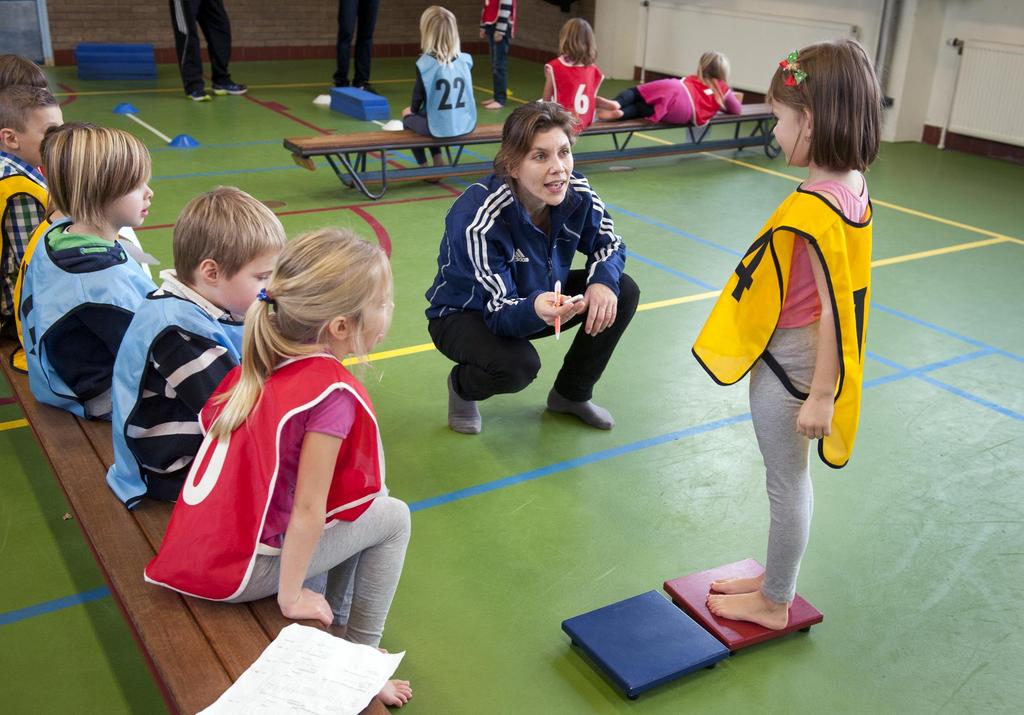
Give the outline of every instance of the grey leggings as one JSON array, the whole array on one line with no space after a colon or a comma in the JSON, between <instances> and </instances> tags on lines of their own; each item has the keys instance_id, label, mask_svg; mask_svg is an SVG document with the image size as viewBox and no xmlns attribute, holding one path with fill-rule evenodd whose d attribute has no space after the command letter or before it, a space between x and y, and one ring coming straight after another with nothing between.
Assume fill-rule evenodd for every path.
<instances>
[{"instance_id":1,"label":"grey leggings","mask_svg":"<svg viewBox=\"0 0 1024 715\"><path fill-rule=\"evenodd\" d=\"M326 589L324 594L336 616L336 621L348 611L346 639L352 642L374 646L379 645L385 622L402 570L411 527L409 509L405 503L392 497L377 497L365 513L353 522L338 521L324 531L313 554L307 575L313 577L326 572ZM280 556L259 554L246 588L232 602L236 603L257 600L278 593ZM350 606L345 597L350 590Z\"/></svg>"},{"instance_id":2,"label":"grey leggings","mask_svg":"<svg viewBox=\"0 0 1024 715\"><path fill-rule=\"evenodd\" d=\"M786 603L793 599L801 559L807 546L813 505L813 494L809 468L809 440L796 432L797 417L804 401L792 395L764 361L759 359L751 370L749 394L753 425L766 469L766 484L770 507L770 522L765 575L762 592L770 601ZM808 392L813 373L816 353L818 322L805 327L789 329L778 328L768 346L768 352L783 368L792 384L799 392Z\"/></svg>"}]
</instances>

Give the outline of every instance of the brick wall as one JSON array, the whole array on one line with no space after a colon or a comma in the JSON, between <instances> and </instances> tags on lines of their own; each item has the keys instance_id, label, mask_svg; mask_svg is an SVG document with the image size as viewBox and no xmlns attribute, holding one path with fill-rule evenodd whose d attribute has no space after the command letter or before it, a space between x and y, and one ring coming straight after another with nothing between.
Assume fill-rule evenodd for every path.
<instances>
[{"instance_id":1,"label":"brick wall","mask_svg":"<svg viewBox=\"0 0 1024 715\"><path fill-rule=\"evenodd\" d=\"M232 25L234 60L333 57L337 32L337 3L329 0L224 0ZM111 42L152 43L157 49L157 62L174 62L172 25L168 3L160 0L141 2L136 0L49 0L47 4L56 64L73 64L73 47L80 42ZM573 3L571 13L563 13L556 7L540 0L519 0L517 32L513 45L513 55L546 60L555 55L559 28L569 17L582 16L593 22L595 0L583 0ZM377 24L374 35L375 54L379 56L415 56L419 46L418 19L423 10L434 2L427 0L381 0ZM459 17L460 34L467 51L479 54L483 49L478 37L478 23L482 0L449 0L443 4ZM281 17L282 7L287 7L287 17Z\"/></svg>"}]
</instances>

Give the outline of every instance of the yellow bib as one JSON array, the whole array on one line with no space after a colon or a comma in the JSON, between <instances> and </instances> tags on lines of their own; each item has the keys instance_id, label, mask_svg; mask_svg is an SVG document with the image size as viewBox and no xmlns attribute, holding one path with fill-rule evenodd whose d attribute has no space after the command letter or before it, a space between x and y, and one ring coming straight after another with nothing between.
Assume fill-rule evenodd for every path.
<instances>
[{"instance_id":1,"label":"yellow bib","mask_svg":"<svg viewBox=\"0 0 1024 715\"><path fill-rule=\"evenodd\" d=\"M48 190L36 181L24 175L14 174L0 180L0 206L6 207L9 199L13 196L19 194L29 194L39 202L45 209L48 203ZM50 222L44 219L40 226L35 229L26 248L16 281L14 296L14 307L16 326L19 343L24 344L22 340L20 314L20 300L22 279L29 259L40 236L44 234ZM11 361L14 367L23 372L28 372L23 348L18 348L12 356Z\"/></svg>"},{"instance_id":2,"label":"yellow bib","mask_svg":"<svg viewBox=\"0 0 1024 715\"><path fill-rule=\"evenodd\" d=\"M729 279L692 349L696 359L715 381L726 386L740 380L764 353L776 327L786 298L794 240L799 236L807 241L808 249L815 251L823 267L832 305L840 364L831 434L818 442L818 452L822 462L836 469L846 465L852 452L858 424L863 376L863 361L870 292L870 274L873 208L869 205L865 223L849 222L822 197L799 189L778 207Z\"/></svg>"}]
</instances>

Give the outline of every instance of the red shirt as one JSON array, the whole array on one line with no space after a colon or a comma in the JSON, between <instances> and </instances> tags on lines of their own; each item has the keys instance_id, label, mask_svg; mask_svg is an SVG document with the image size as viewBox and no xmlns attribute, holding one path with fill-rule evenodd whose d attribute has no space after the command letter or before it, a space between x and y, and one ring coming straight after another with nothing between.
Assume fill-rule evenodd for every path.
<instances>
[{"instance_id":1,"label":"red shirt","mask_svg":"<svg viewBox=\"0 0 1024 715\"><path fill-rule=\"evenodd\" d=\"M545 64L545 73L550 78L553 89L552 99L576 117L578 121L576 132L580 132L592 123L596 108L596 96L604 76L596 65L579 66L568 64L563 58L559 57Z\"/></svg>"}]
</instances>

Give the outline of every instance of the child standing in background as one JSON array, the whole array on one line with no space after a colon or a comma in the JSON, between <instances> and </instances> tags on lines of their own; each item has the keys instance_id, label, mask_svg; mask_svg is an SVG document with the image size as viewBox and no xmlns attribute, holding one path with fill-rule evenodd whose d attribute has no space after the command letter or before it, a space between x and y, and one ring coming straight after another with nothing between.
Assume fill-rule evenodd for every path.
<instances>
[{"instance_id":1,"label":"child standing in background","mask_svg":"<svg viewBox=\"0 0 1024 715\"><path fill-rule=\"evenodd\" d=\"M378 647L403 565L411 528L408 505L386 494L382 445L374 409L365 388L343 367L342 360L352 354L362 359L384 338L392 318L392 276L388 259L381 249L344 230L324 229L297 238L284 249L268 285L246 314L242 365L231 372L205 406L200 419L206 435L175 506L160 551L146 569L145 580L202 598L235 603L254 601L275 594L283 616L294 620L316 619L326 626L345 623L347 641ZM402 705L412 696L408 681L391 680L379 694L386 705ZM327 573L324 596L303 585L309 578ZM350 584L353 594L347 618L340 614Z\"/></svg>"},{"instance_id":2,"label":"child standing in background","mask_svg":"<svg viewBox=\"0 0 1024 715\"><path fill-rule=\"evenodd\" d=\"M721 52L704 52L699 61L697 73L680 79L672 78L657 80L624 90L609 103L613 106L608 109L599 108L598 117L603 120L625 120L641 117L656 122L701 126L721 110L729 114L740 114L742 110L740 98L728 87L729 62Z\"/></svg>"},{"instance_id":3,"label":"child standing in background","mask_svg":"<svg viewBox=\"0 0 1024 715\"><path fill-rule=\"evenodd\" d=\"M514 33L516 14L516 0L484 0L480 26L480 37L488 40L492 68L493 98L483 103L484 108L494 110L503 108L507 101L507 58L510 41Z\"/></svg>"},{"instance_id":4,"label":"child standing in background","mask_svg":"<svg viewBox=\"0 0 1024 715\"><path fill-rule=\"evenodd\" d=\"M476 127L477 113L473 91L471 70L473 65L471 56L461 51L456 18L451 12L441 6L431 6L421 15L420 24L422 54L416 62L417 75L410 106L402 110L403 126L424 136L450 138L469 133ZM412 151L420 167L426 167L425 149L413 147ZM444 165L440 147L431 147L434 166Z\"/></svg>"},{"instance_id":5,"label":"child standing in background","mask_svg":"<svg viewBox=\"0 0 1024 715\"><path fill-rule=\"evenodd\" d=\"M71 123L49 131L42 143L42 157L50 187L50 198L55 209L66 217L49 227L25 272L19 308L27 357L30 387L36 399L86 418L110 419L111 403L110 389L115 356L137 306L156 286L132 253L136 247L128 248L117 240L120 227L143 225L154 193L148 185L152 166L147 148L138 138L120 130L97 127L87 123Z\"/></svg>"},{"instance_id":6,"label":"child standing in background","mask_svg":"<svg viewBox=\"0 0 1024 715\"><path fill-rule=\"evenodd\" d=\"M881 125L881 93L872 62L861 45L850 39L812 45L783 59L773 77L766 97L778 121L773 132L790 165L808 168L808 179L778 207L732 275L692 349L696 358L718 384L733 384L750 371L750 404L753 425L766 470L770 523L765 571L759 577L713 581L707 606L718 617L753 622L770 629L783 630L788 624L800 563L808 542L813 501L808 452L811 438L818 440L819 457L834 469L846 465L852 451L858 425L870 284L872 213L863 173L878 154Z\"/></svg>"},{"instance_id":7,"label":"child standing in background","mask_svg":"<svg viewBox=\"0 0 1024 715\"><path fill-rule=\"evenodd\" d=\"M272 211L252 196L234 187L220 187L195 198L186 205L174 226L172 245L175 268L161 271L162 286L140 303L118 351L114 367L112 393L114 462L106 473L107 484L130 509L145 497L174 502L202 440L197 416L226 374L241 361L243 316L267 281L286 240L284 229Z\"/></svg>"},{"instance_id":8,"label":"child standing in background","mask_svg":"<svg viewBox=\"0 0 1024 715\"><path fill-rule=\"evenodd\" d=\"M555 101L576 118L577 122L574 132L578 134L593 122L595 111L599 108L613 110L619 106L597 95L604 76L596 64L597 48L593 29L586 20L575 18L568 21L561 29L559 40L559 57L545 64L545 86L543 92L543 101Z\"/></svg>"}]
</instances>

